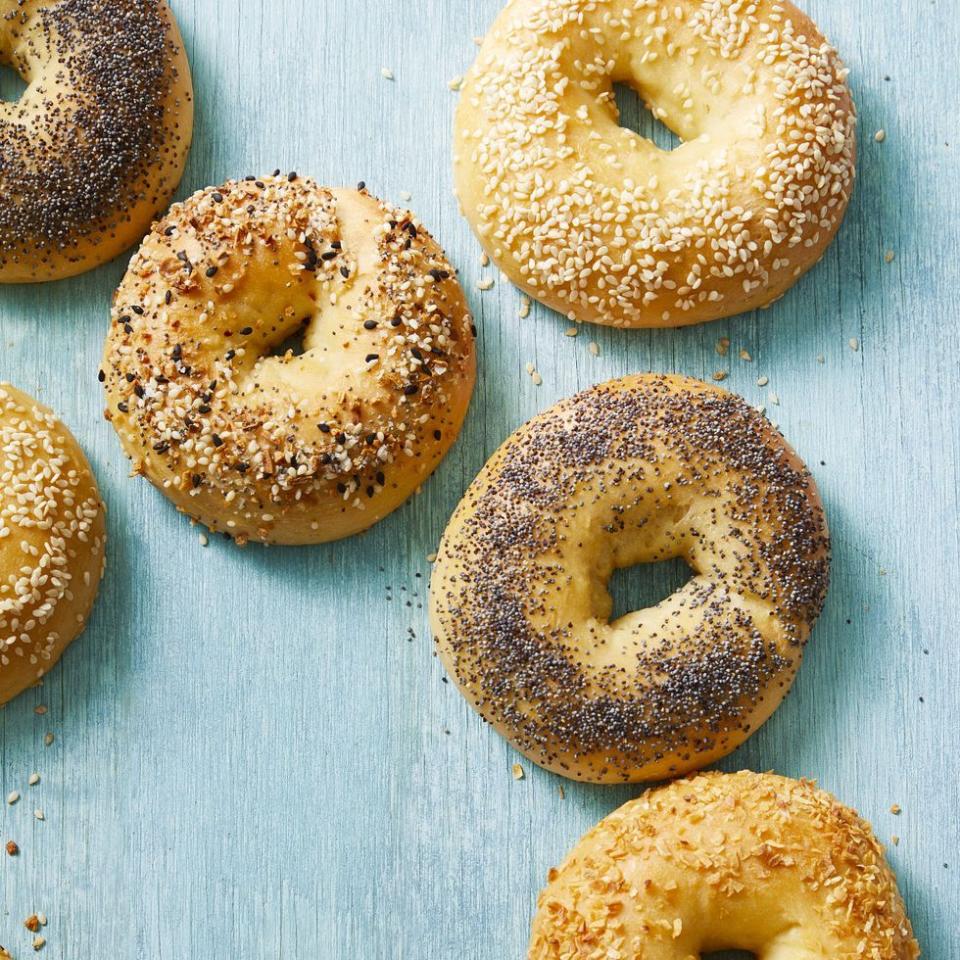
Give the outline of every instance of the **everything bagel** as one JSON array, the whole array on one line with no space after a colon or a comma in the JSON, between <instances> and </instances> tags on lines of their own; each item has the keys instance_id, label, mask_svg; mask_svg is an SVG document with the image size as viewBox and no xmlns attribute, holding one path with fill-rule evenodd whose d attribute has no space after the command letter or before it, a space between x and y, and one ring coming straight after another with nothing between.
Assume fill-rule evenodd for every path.
<instances>
[{"instance_id":1,"label":"everything bagel","mask_svg":"<svg viewBox=\"0 0 960 960\"><path fill-rule=\"evenodd\" d=\"M738 397L688 378L642 374L602 384L554 406L516 431L489 460L458 506L442 539L431 582L430 620L441 658L469 702L529 759L562 775L597 782L662 779L706 765L734 749L771 714L791 686L808 634L821 609L829 581L829 540L825 517L812 477L772 424ZM683 557L696 575L659 605L610 621L612 601L606 586L613 569L676 557Z\"/></svg>"},{"instance_id":2,"label":"everything bagel","mask_svg":"<svg viewBox=\"0 0 960 960\"><path fill-rule=\"evenodd\" d=\"M193 99L190 73L179 32L166 0L0 0L0 63L12 66L29 85L17 103L0 103L0 283L33 282L65 278L103 264L141 238L158 212L166 207L180 179L192 137Z\"/></svg>"},{"instance_id":3,"label":"everything bagel","mask_svg":"<svg viewBox=\"0 0 960 960\"><path fill-rule=\"evenodd\" d=\"M491 28L462 89L455 134L455 182L462 210L495 263L523 290L569 318L623 327L669 327L716 319L763 306L777 298L820 258L839 226L854 184L855 114L842 64L812 21L785 0L734 3L703 0L512 0ZM613 84L629 83L684 143L670 153L619 125Z\"/></svg>"},{"instance_id":4,"label":"everything bagel","mask_svg":"<svg viewBox=\"0 0 960 960\"><path fill-rule=\"evenodd\" d=\"M116 295L101 374L108 396L107 412L136 471L146 477L187 514L237 540L297 544L335 540L367 528L400 505L433 471L459 433L475 380L474 330L455 272L435 242L413 215L384 205L364 191L330 190L294 174L234 181L196 193L157 223L134 258ZM282 346L302 333L302 355Z\"/></svg>"},{"instance_id":5,"label":"everything bagel","mask_svg":"<svg viewBox=\"0 0 960 960\"><path fill-rule=\"evenodd\" d=\"M539 898L528 960L614 957L649 960L689 960L720 950L744 950L762 958L785 960L916 960L920 953L893 874L870 827L855 812L809 782L744 771L737 774L702 774L646 793L612 813L582 839L560 867L549 872L549 884Z\"/></svg>"}]
</instances>

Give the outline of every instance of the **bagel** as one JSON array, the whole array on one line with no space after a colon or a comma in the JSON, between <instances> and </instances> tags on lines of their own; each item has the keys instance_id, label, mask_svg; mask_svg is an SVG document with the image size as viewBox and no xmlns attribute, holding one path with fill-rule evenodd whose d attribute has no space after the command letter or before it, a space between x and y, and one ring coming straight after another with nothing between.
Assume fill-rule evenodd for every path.
<instances>
[{"instance_id":1,"label":"bagel","mask_svg":"<svg viewBox=\"0 0 960 960\"><path fill-rule=\"evenodd\" d=\"M704 766L733 750L767 719L787 692L800 663L804 644L821 609L829 580L829 538L824 513L812 477L775 428L743 399L697 381L677 376L639 375L604 383L565 400L525 424L493 455L468 490L443 535L431 581L430 620L440 656L461 691L477 711L529 759L564 776L595 782L658 780ZM606 585L614 569L679 557L687 561L695 576L661 604L611 620L612 601Z\"/></svg>"},{"instance_id":2,"label":"bagel","mask_svg":"<svg viewBox=\"0 0 960 960\"><path fill-rule=\"evenodd\" d=\"M455 271L414 215L386 206L363 190L330 190L294 174L236 181L197 192L156 224L133 259L115 298L100 378L106 386L110 419L135 467L188 515L236 540L296 544L335 540L363 530L398 507L430 475L456 438L466 413L475 378L475 332ZM302 332L304 352L299 356L282 345Z\"/></svg>"},{"instance_id":3,"label":"bagel","mask_svg":"<svg viewBox=\"0 0 960 960\"><path fill-rule=\"evenodd\" d=\"M571 319L623 327L672 327L717 319L770 304L819 259L840 225L854 183L855 113L842 64L811 20L785 0L752 0L748 3L699 0L512 0L492 27L462 88L455 129L455 183L461 206L487 253L516 286ZM670 153L619 125L613 84L629 83L683 143Z\"/></svg>"},{"instance_id":4,"label":"bagel","mask_svg":"<svg viewBox=\"0 0 960 960\"><path fill-rule=\"evenodd\" d=\"M915 960L921 955L894 876L867 822L812 783L768 774L702 774L648 792L620 808L585 835L559 868L551 870L533 924L528 960L566 960L570 958L642 958L646 960L691 960L719 950L744 950L769 960L856 960Z\"/></svg>"},{"instance_id":5,"label":"bagel","mask_svg":"<svg viewBox=\"0 0 960 960\"><path fill-rule=\"evenodd\" d=\"M0 382L0 704L4 704L43 677L56 664L66 648L84 629L101 581L105 559L105 511L91 467L69 430L45 407L8 384Z\"/></svg>"},{"instance_id":6,"label":"bagel","mask_svg":"<svg viewBox=\"0 0 960 960\"><path fill-rule=\"evenodd\" d=\"M193 98L189 67L178 28L166 0L0 0L0 63L13 67L29 85L17 103L0 103L0 283L35 282L65 278L102 265L142 238L156 214L167 206L182 175L192 136Z\"/></svg>"}]
</instances>

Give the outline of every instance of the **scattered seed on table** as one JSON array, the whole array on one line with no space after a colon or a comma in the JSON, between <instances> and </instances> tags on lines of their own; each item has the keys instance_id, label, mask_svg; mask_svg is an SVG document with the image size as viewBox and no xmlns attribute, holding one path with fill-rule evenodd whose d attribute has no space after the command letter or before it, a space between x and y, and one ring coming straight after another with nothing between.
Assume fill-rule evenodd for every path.
<instances>
[{"instance_id":1,"label":"scattered seed on table","mask_svg":"<svg viewBox=\"0 0 960 960\"><path fill-rule=\"evenodd\" d=\"M524 778L524 770L520 763L514 763L512 767L512 775L515 780L520 780Z\"/></svg>"},{"instance_id":2,"label":"scattered seed on table","mask_svg":"<svg viewBox=\"0 0 960 960\"><path fill-rule=\"evenodd\" d=\"M899 815L902 811L902 807L898 804L893 804L890 809L890 813L894 815Z\"/></svg>"},{"instance_id":3,"label":"scattered seed on table","mask_svg":"<svg viewBox=\"0 0 960 960\"><path fill-rule=\"evenodd\" d=\"M395 79L395 76L392 70L386 67L382 67L380 71L382 77L387 80L391 81Z\"/></svg>"},{"instance_id":4,"label":"scattered seed on table","mask_svg":"<svg viewBox=\"0 0 960 960\"><path fill-rule=\"evenodd\" d=\"M856 338L849 338L848 344L851 350L855 352L859 350L859 340Z\"/></svg>"},{"instance_id":5,"label":"scattered seed on table","mask_svg":"<svg viewBox=\"0 0 960 960\"><path fill-rule=\"evenodd\" d=\"M574 337L578 336L579 332L579 327L575 326L570 326L564 332L565 337Z\"/></svg>"},{"instance_id":6,"label":"scattered seed on table","mask_svg":"<svg viewBox=\"0 0 960 960\"><path fill-rule=\"evenodd\" d=\"M526 297L521 297L518 315L520 319L525 319L529 316L531 309L531 303L530 299Z\"/></svg>"},{"instance_id":7,"label":"scattered seed on table","mask_svg":"<svg viewBox=\"0 0 960 960\"><path fill-rule=\"evenodd\" d=\"M761 375L763 376L758 377L756 382L758 386L762 387L769 384L769 377L765 375Z\"/></svg>"},{"instance_id":8,"label":"scattered seed on table","mask_svg":"<svg viewBox=\"0 0 960 960\"><path fill-rule=\"evenodd\" d=\"M16 804L20 800L20 795L19 791L14 790L9 793L7 797L7 804L12 805Z\"/></svg>"},{"instance_id":9,"label":"scattered seed on table","mask_svg":"<svg viewBox=\"0 0 960 960\"><path fill-rule=\"evenodd\" d=\"M745 349L741 349L739 353L740 359L747 362L752 362L752 357L750 353Z\"/></svg>"},{"instance_id":10,"label":"scattered seed on table","mask_svg":"<svg viewBox=\"0 0 960 960\"><path fill-rule=\"evenodd\" d=\"M34 810L34 816L36 820L41 821L45 821L45 815L43 810L39 808Z\"/></svg>"},{"instance_id":11,"label":"scattered seed on table","mask_svg":"<svg viewBox=\"0 0 960 960\"><path fill-rule=\"evenodd\" d=\"M895 258L895 254L893 250L887 250L884 256L884 260L887 264L892 263Z\"/></svg>"},{"instance_id":12,"label":"scattered seed on table","mask_svg":"<svg viewBox=\"0 0 960 960\"><path fill-rule=\"evenodd\" d=\"M30 776L27 783L31 786L35 786L40 783L41 778L39 773L34 772Z\"/></svg>"},{"instance_id":13,"label":"scattered seed on table","mask_svg":"<svg viewBox=\"0 0 960 960\"><path fill-rule=\"evenodd\" d=\"M875 132L874 139L878 144L884 142L886 138L886 134L884 129L880 129Z\"/></svg>"},{"instance_id":14,"label":"scattered seed on table","mask_svg":"<svg viewBox=\"0 0 960 960\"><path fill-rule=\"evenodd\" d=\"M716 342L715 347L716 353L720 356L726 356L729 350L730 344L731 342L729 338L723 337Z\"/></svg>"},{"instance_id":15,"label":"scattered seed on table","mask_svg":"<svg viewBox=\"0 0 960 960\"><path fill-rule=\"evenodd\" d=\"M453 92L457 92L461 89L463 82L463 76L457 76L448 81L448 88Z\"/></svg>"},{"instance_id":16,"label":"scattered seed on table","mask_svg":"<svg viewBox=\"0 0 960 960\"><path fill-rule=\"evenodd\" d=\"M720 370L716 370L712 375L712 377L715 381L720 382L724 380L728 377L728 372Z\"/></svg>"},{"instance_id":17,"label":"scattered seed on table","mask_svg":"<svg viewBox=\"0 0 960 960\"><path fill-rule=\"evenodd\" d=\"M600 348L598 343L594 341L591 341L588 346L589 351L592 355L596 357L600 355Z\"/></svg>"},{"instance_id":18,"label":"scattered seed on table","mask_svg":"<svg viewBox=\"0 0 960 960\"><path fill-rule=\"evenodd\" d=\"M6 844L6 851L9 856L13 857L19 855L19 847L15 841L9 840Z\"/></svg>"},{"instance_id":19,"label":"scattered seed on table","mask_svg":"<svg viewBox=\"0 0 960 960\"><path fill-rule=\"evenodd\" d=\"M482 291L487 291L493 288L495 282L492 278L488 278L477 281L477 288Z\"/></svg>"}]
</instances>

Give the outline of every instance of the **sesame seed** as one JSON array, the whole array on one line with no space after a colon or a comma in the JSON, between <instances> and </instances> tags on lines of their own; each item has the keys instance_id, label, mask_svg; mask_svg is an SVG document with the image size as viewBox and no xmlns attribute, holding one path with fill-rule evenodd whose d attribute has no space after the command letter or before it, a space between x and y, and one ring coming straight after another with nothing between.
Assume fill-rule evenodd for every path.
<instances>
[{"instance_id":1,"label":"sesame seed","mask_svg":"<svg viewBox=\"0 0 960 960\"><path fill-rule=\"evenodd\" d=\"M380 73L383 79L391 81L395 80L395 76L392 70L386 67L381 67Z\"/></svg>"}]
</instances>

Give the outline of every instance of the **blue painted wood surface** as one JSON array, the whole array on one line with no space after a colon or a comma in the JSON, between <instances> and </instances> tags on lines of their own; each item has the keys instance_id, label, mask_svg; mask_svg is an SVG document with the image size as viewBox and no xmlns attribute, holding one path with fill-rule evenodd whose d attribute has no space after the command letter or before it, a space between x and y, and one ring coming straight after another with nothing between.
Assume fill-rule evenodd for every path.
<instances>
[{"instance_id":1,"label":"blue painted wood surface","mask_svg":"<svg viewBox=\"0 0 960 960\"><path fill-rule=\"evenodd\" d=\"M367 535L321 548L239 550L221 539L201 548L197 531L144 482L129 479L95 379L110 297L125 267L118 261L82 278L40 287L0 289L0 374L61 410L92 458L110 508L110 566L92 625L46 682L0 712L0 790L21 790L22 802L0 811L0 833L21 845L21 857L0 859L0 938L20 959L32 954L22 920L37 909L48 914L46 957L55 960L293 958L297 960L499 960L522 957L535 898L546 872L590 825L640 789L574 786L529 765L519 783L510 773L517 756L465 706L433 655L423 607L431 553L456 502L489 453L524 419L585 385L631 371L730 372L724 385L763 404L815 471L829 511L835 546L832 593L793 693L763 730L724 764L815 777L871 820L882 839L903 838L890 852L927 958L957 958L960 914L958 563L960 200L956 2L877 4L869 0L804 0L848 62L862 122L859 182L846 222L822 263L780 302L765 312L683 331L621 332L587 328L571 340L563 320L538 307L521 323L516 291L502 281L485 294L474 286L487 270L451 195L450 130L455 98L447 83L466 69L501 0L174 0L193 66L198 106L196 140L181 193L240 174L292 168L334 185L363 179L381 196L410 201L459 266L479 323L481 377L463 438L422 494ZM665 594L675 570L630 577L637 600ZM540 388L523 371L529 360L542 372ZM732 342L726 358L714 352L721 336Z\"/></svg>"}]
</instances>

